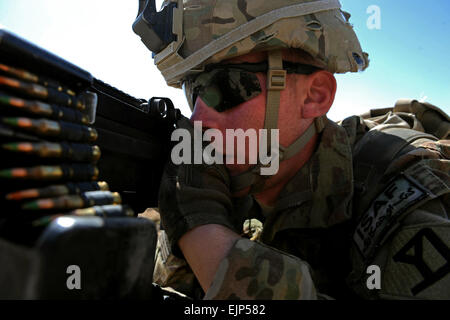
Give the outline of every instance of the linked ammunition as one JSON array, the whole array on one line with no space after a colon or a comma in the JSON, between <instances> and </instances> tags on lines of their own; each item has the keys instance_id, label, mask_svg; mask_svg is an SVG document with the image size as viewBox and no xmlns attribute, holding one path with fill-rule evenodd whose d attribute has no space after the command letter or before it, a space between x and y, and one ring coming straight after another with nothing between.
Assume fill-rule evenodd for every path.
<instances>
[{"instance_id":1,"label":"linked ammunition","mask_svg":"<svg viewBox=\"0 0 450 320\"><path fill-rule=\"evenodd\" d=\"M32 224L33 227L43 227L48 225L59 217L65 216L62 214L58 214L60 215L45 216L36 220L33 221Z\"/></svg>"},{"instance_id":2,"label":"linked ammunition","mask_svg":"<svg viewBox=\"0 0 450 320\"><path fill-rule=\"evenodd\" d=\"M31 82L43 85L47 87L52 87L56 89L61 92L65 92L72 97L76 95L74 91L70 89L64 87L56 81L34 74L25 70L16 68L6 65L0 63L0 71L11 76L16 77L22 80Z\"/></svg>"},{"instance_id":3,"label":"linked ammunition","mask_svg":"<svg viewBox=\"0 0 450 320\"><path fill-rule=\"evenodd\" d=\"M126 206L122 205L106 205L102 206L96 206L88 208L80 209L75 210L69 213L70 215L85 216L100 216L108 218L111 217L133 217L134 213L132 209Z\"/></svg>"},{"instance_id":4,"label":"linked ammunition","mask_svg":"<svg viewBox=\"0 0 450 320\"><path fill-rule=\"evenodd\" d=\"M43 86L39 84L31 83L26 82L4 76L0 76L0 87L5 87L16 92L35 98L42 99L54 103L68 107L72 107L82 111L86 110L86 105L82 100L72 96L66 93L58 91L57 89L49 88Z\"/></svg>"},{"instance_id":5,"label":"linked ammunition","mask_svg":"<svg viewBox=\"0 0 450 320\"><path fill-rule=\"evenodd\" d=\"M95 162L99 160L101 155L100 147L96 146L91 146L86 144L62 143L56 143L44 142L38 143L20 142L18 143L13 143L3 144L2 147L5 150L18 153L29 154L44 158L58 158L66 160L71 160L79 162Z\"/></svg>"},{"instance_id":6,"label":"linked ammunition","mask_svg":"<svg viewBox=\"0 0 450 320\"><path fill-rule=\"evenodd\" d=\"M88 116L77 110L72 109L62 106L52 105L38 101L25 100L20 98L14 97L0 92L0 104L11 107L12 110L21 111L40 116L44 116L52 119L61 120L78 123L85 124L85 125L89 123L89 120Z\"/></svg>"},{"instance_id":7,"label":"linked ammunition","mask_svg":"<svg viewBox=\"0 0 450 320\"><path fill-rule=\"evenodd\" d=\"M64 140L80 142L93 142L97 140L98 134L95 129L87 126L60 121L55 121L44 119L33 119L21 117L9 117L0 119L2 123L15 128L32 132L43 137L58 137L60 140Z\"/></svg>"},{"instance_id":8,"label":"linked ammunition","mask_svg":"<svg viewBox=\"0 0 450 320\"><path fill-rule=\"evenodd\" d=\"M45 226L49 224L53 221L60 217L69 215L78 216L99 216L104 218L127 217L133 217L134 213L132 209L127 206L123 205L106 205L104 206L96 206L89 208L81 209L77 209L66 214L59 214L50 216L46 216L38 219L32 222L32 225L35 227Z\"/></svg>"},{"instance_id":9,"label":"linked ammunition","mask_svg":"<svg viewBox=\"0 0 450 320\"><path fill-rule=\"evenodd\" d=\"M88 192L77 195L69 195L53 198L40 199L23 204L22 207L23 210L69 210L85 208L95 206L117 204L121 204L121 199L120 195L116 192L102 191L91 191L93 192Z\"/></svg>"},{"instance_id":10,"label":"linked ammunition","mask_svg":"<svg viewBox=\"0 0 450 320\"><path fill-rule=\"evenodd\" d=\"M10 193L6 195L6 199L12 201L19 201L36 198L49 198L62 196L67 195L71 195L80 194L84 192L93 191L109 191L109 185L105 182L84 182L82 183L69 183L62 185L54 185L43 188L39 188L23 190Z\"/></svg>"},{"instance_id":11,"label":"linked ammunition","mask_svg":"<svg viewBox=\"0 0 450 320\"><path fill-rule=\"evenodd\" d=\"M24 168L13 168L0 170L0 178L6 179L17 180L47 181L60 180L87 181L91 180L92 181L98 179L99 171L96 166L89 164L69 164L71 165L47 166L40 166Z\"/></svg>"},{"instance_id":12,"label":"linked ammunition","mask_svg":"<svg viewBox=\"0 0 450 320\"><path fill-rule=\"evenodd\" d=\"M39 78L38 76L28 72L24 70L17 69L0 63L0 71L2 71L5 73L10 75L15 76L23 80L28 81L35 83L39 83Z\"/></svg>"},{"instance_id":13,"label":"linked ammunition","mask_svg":"<svg viewBox=\"0 0 450 320\"><path fill-rule=\"evenodd\" d=\"M18 132L12 129L0 124L0 140L1 138L5 138L8 140L13 140L36 141L40 141L37 137L30 135Z\"/></svg>"},{"instance_id":14,"label":"linked ammunition","mask_svg":"<svg viewBox=\"0 0 450 320\"><path fill-rule=\"evenodd\" d=\"M122 200L120 194L116 192L104 191L89 191L91 192L86 192L81 194L81 196L85 198L89 201L92 203L88 206L98 206L114 204L121 204Z\"/></svg>"}]
</instances>

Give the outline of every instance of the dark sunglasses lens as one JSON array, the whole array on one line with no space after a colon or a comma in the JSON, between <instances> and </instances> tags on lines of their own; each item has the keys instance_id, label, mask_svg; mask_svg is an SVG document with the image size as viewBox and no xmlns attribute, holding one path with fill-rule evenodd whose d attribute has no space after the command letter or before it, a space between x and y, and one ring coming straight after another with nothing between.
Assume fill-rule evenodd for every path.
<instances>
[{"instance_id":1,"label":"dark sunglasses lens","mask_svg":"<svg viewBox=\"0 0 450 320\"><path fill-rule=\"evenodd\" d=\"M262 93L261 85L255 73L233 69L227 69L225 70L219 70L211 71L208 81L199 86L197 90L197 93L207 105L215 109L216 111L221 112L228 110L252 99L256 97Z\"/></svg>"}]
</instances>

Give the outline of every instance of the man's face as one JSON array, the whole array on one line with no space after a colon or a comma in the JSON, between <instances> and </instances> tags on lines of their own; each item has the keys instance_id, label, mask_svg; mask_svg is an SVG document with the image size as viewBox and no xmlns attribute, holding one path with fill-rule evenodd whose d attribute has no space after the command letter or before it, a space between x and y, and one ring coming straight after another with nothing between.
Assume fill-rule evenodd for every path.
<instances>
[{"instance_id":1,"label":"man's face","mask_svg":"<svg viewBox=\"0 0 450 320\"><path fill-rule=\"evenodd\" d=\"M249 162L249 157L250 147L247 142L245 148L238 146L238 141L230 142L226 133L226 129L241 129L246 132L249 129L255 129L257 133L259 129L264 128L266 94L265 85L265 75L258 73L256 75L262 86L262 93L250 100L225 111L219 112L209 106L199 97L196 102L194 110L191 119L193 121L202 121L203 129L217 129L221 132L223 139L222 151L227 155L226 151L230 143L234 143L234 155L233 164L226 165L232 174L237 174L246 170L250 167ZM237 165L237 158L239 150L244 151L246 165Z\"/></svg>"},{"instance_id":2,"label":"man's face","mask_svg":"<svg viewBox=\"0 0 450 320\"><path fill-rule=\"evenodd\" d=\"M259 130L264 128L267 95L266 82L267 77L265 73L255 73L260 83L262 92L257 96L250 100L222 112L219 112L209 106L198 96L191 119L193 121L202 121L203 129L205 130L210 128L219 130L224 138L224 143L223 150L226 151L227 143L234 143L235 157L239 149L236 141L232 142L225 140L227 129L241 129L244 131L251 129ZM278 126L279 130L280 145L287 146L291 144L301 134L302 126L302 96L305 91L306 80L308 76L295 74L288 74L287 78L286 89L281 92ZM254 63L265 61L267 56L263 53L254 53L227 61L227 65L231 63L236 64L247 62ZM248 144L245 149L246 159L246 165L242 165L232 164L227 166L231 174L236 174L246 171L251 167L248 156L249 152ZM272 136L268 132L268 140Z\"/></svg>"},{"instance_id":3,"label":"man's face","mask_svg":"<svg viewBox=\"0 0 450 320\"><path fill-rule=\"evenodd\" d=\"M243 129L244 131L248 129L260 129L264 127L266 96L266 91L265 86L266 76L262 73L255 73L261 85L262 93L248 101L242 103L222 112L219 112L209 106L198 96L193 113L191 117L191 121L202 121L205 128L211 128L218 129L225 134L225 129Z\"/></svg>"}]
</instances>

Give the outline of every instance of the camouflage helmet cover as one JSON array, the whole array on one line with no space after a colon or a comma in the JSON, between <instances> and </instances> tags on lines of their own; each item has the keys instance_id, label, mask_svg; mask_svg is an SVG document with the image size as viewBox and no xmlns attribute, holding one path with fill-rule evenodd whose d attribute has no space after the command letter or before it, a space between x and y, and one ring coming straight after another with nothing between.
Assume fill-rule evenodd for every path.
<instances>
[{"instance_id":1,"label":"camouflage helmet cover","mask_svg":"<svg viewBox=\"0 0 450 320\"><path fill-rule=\"evenodd\" d=\"M165 53L156 55L155 62L169 85L179 87L186 76L207 65L216 63L252 52L292 48L300 49L308 54L314 59L309 63L334 73L358 72L366 69L369 63L368 54L362 51L359 41L349 21L350 15L342 10L338 0L279 0L275 1L259 0L166 0L164 4L176 1L183 6L182 17L183 30L177 29L183 33L179 46L169 54ZM177 19L173 26L176 28Z\"/></svg>"}]
</instances>

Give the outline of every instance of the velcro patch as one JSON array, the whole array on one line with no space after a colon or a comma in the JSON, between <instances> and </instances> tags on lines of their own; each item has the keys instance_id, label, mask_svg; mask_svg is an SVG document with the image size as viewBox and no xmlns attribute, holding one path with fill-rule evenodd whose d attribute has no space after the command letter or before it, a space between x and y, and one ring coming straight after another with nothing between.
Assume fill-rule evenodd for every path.
<instances>
[{"instance_id":1,"label":"velcro patch","mask_svg":"<svg viewBox=\"0 0 450 320\"><path fill-rule=\"evenodd\" d=\"M450 222L433 225L432 224L408 227L403 228L394 238L390 248L389 258L383 272L382 290L381 295L387 298L394 298L443 299L450 300L450 250L449 246L450 242Z\"/></svg>"},{"instance_id":2,"label":"velcro patch","mask_svg":"<svg viewBox=\"0 0 450 320\"><path fill-rule=\"evenodd\" d=\"M387 187L375 200L356 228L353 239L360 252L366 259L371 256L375 247L377 246L384 236L389 230L391 225L398 219L401 214L427 196L427 192L420 186L404 175L399 175Z\"/></svg>"}]
</instances>

